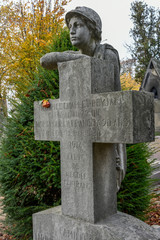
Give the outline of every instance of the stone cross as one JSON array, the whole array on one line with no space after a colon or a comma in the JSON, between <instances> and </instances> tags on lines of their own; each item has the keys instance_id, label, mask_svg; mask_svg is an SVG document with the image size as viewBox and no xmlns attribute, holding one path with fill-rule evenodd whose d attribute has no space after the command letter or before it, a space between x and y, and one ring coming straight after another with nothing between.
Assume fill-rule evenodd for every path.
<instances>
[{"instance_id":1,"label":"stone cross","mask_svg":"<svg viewBox=\"0 0 160 240\"><path fill-rule=\"evenodd\" d=\"M106 61L88 57L77 60L61 63L59 63L60 85L60 99L50 100L51 108L43 108L39 102L35 102L34 110L35 140L60 141L61 151L61 178L62 200L62 214L94 223L107 217L117 212L116 185L116 168L115 143L129 143L148 142L154 140L153 98L152 94L143 92L131 91L122 91L113 92L114 77L112 76L111 71L106 70Z\"/></svg>"}]
</instances>

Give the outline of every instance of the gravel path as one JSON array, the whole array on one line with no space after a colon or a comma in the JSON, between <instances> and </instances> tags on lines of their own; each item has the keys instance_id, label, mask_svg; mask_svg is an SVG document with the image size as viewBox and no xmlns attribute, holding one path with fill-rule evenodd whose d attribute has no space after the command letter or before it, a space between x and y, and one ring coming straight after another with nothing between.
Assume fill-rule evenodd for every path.
<instances>
[{"instance_id":1,"label":"gravel path","mask_svg":"<svg viewBox=\"0 0 160 240\"><path fill-rule=\"evenodd\" d=\"M11 239L9 235L8 237L8 235L4 233L5 229L4 224L3 226L3 222L5 218L5 216L2 211L2 204L1 206L2 197L0 197L0 240L7 240Z\"/></svg>"}]
</instances>

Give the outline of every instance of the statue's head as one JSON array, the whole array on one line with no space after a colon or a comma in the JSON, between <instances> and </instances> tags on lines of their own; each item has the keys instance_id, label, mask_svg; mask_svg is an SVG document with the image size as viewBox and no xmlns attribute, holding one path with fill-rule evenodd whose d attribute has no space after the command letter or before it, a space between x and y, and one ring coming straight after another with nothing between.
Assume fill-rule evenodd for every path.
<instances>
[{"instance_id":1,"label":"statue's head","mask_svg":"<svg viewBox=\"0 0 160 240\"><path fill-rule=\"evenodd\" d=\"M87 33L88 35L87 28L91 34L91 38L95 40L96 43L99 43L101 40L101 36L102 24L101 20L99 16L95 11L90 8L86 7L76 7L75 9L68 12L67 13L65 17L65 20L68 27L70 31L71 40L72 44L76 46L76 43L74 37L71 36L75 34L72 34L73 29L72 31L71 26L72 28L73 24L77 22L77 24L81 25L83 24L84 26L82 35L82 39L83 37L87 38ZM78 44L77 46L79 47Z\"/></svg>"}]
</instances>

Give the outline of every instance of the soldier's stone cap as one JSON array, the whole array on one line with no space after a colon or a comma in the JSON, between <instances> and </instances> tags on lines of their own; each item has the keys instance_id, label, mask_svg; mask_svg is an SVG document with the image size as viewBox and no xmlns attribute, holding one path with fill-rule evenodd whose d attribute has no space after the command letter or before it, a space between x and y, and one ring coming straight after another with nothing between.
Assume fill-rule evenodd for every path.
<instances>
[{"instance_id":1,"label":"soldier's stone cap","mask_svg":"<svg viewBox=\"0 0 160 240\"><path fill-rule=\"evenodd\" d=\"M99 32L101 32L102 28L102 23L100 17L93 9L86 7L82 6L84 7L77 7L73 10L70 11L66 13L65 20L68 27L69 23L69 22L71 18L75 15L83 16L85 18L91 22L95 25L95 29Z\"/></svg>"}]
</instances>

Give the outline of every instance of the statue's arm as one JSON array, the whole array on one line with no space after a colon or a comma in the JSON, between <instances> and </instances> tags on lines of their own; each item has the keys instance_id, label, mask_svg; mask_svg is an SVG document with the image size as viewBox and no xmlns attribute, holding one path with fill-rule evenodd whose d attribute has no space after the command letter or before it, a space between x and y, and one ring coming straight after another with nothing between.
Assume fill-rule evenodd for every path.
<instances>
[{"instance_id":1,"label":"statue's arm","mask_svg":"<svg viewBox=\"0 0 160 240\"><path fill-rule=\"evenodd\" d=\"M106 52L106 59L108 59L110 63L112 63L114 67L114 87L115 91L119 91L121 90L120 75L120 70L119 57L115 52L109 49L107 49Z\"/></svg>"},{"instance_id":2,"label":"statue's arm","mask_svg":"<svg viewBox=\"0 0 160 240\"><path fill-rule=\"evenodd\" d=\"M73 51L67 51L65 52L53 52L45 54L40 60L40 64L45 68L51 70L57 69L57 63L60 62L64 62L77 59L83 57L87 56L82 54L81 54L77 52L77 53Z\"/></svg>"}]
</instances>

